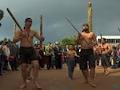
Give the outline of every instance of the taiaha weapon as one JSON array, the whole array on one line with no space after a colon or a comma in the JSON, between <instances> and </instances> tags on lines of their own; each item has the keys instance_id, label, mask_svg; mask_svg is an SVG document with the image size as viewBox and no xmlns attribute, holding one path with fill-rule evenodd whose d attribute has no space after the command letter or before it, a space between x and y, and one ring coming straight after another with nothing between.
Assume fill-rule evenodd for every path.
<instances>
[{"instance_id":1,"label":"taiaha weapon","mask_svg":"<svg viewBox=\"0 0 120 90\"><path fill-rule=\"evenodd\" d=\"M20 25L12 13L9 9L8 7L7 10L9 14L15 23L22 32L22 29Z\"/></svg>"},{"instance_id":2,"label":"taiaha weapon","mask_svg":"<svg viewBox=\"0 0 120 90\"><path fill-rule=\"evenodd\" d=\"M9 9L8 7L7 10L9 14L15 23L22 32L22 29L20 25L12 13ZM29 39L29 37L27 38L28 42L30 42Z\"/></svg>"},{"instance_id":3,"label":"taiaha weapon","mask_svg":"<svg viewBox=\"0 0 120 90\"><path fill-rule=\"evenodd\" d=\"M65 18L68 22L78 34L79 36L80 34L78 33L80 33L78 29L73 25L69 18L65 17ZM78 40L77 39L77 41L78 41Z\"/></svg>"},{"instance_id":4,"label":"taiaha weapon","mask_svg":"<svg viewBox=\"0 0 120 90\"><path fill-rule=\"evenodd\" d=\"M43 35L43 17L44 16L40 15L40 35ZM40 41L40 45L42 46L42 41Z\"/></svg>"},{"instance_id":5,"label":"taiaha weapon","mask_svg":"<svg viewBox=\"0 0 120 90\"><path fill-rule=\"evenodd\" d=\"M0 8L0 21L1 21L4 15L3 9L2 11ZM0 27L2 25L0 22Z\"/></svg>"},{"instance_id":6,"label":"taiaha weapon","mask_svg":"<svg viewBox=\"0 0 120 90\"><path fill-rule=\"evenodd\" d=\"M3 9L2 11L0 8L0 19L1 21L4 15Z\"/></svg>"},{"instance_id":7,"label":"taiaha weapon","mask_svg":"<svg viewBox=\"0 0 120 90\"><path fill-rule=\"evenodd\" d=\"M65 18L70 24L74 29L76 31L79 33L79 31L72 23L69 18L65 17Z\"/></svg>"},{"instance_id":8,"label":"taiaha weapon","mask_svg":"<svg viewBox=\"0 0 120 90\"><path fill-rule=\"evenodd\" d=\"M74 28L75 32L76 30L80 36L82 34L79 34L80 32L79 31L72 23L66 16L65 18L70 24L70 25ZM86 40L84 41L89 45L90 45Z\"/></svg>"},{"instance_id":9,"label":"taiaha weapon","mask_svg":"<svg viewBox=\"0 0 120 90\"><path fill-rule=\"evenodd\" d=\"M43 33L43 16L41 14L40 19L40 35L44 34Z\"/></svg>"}]
</instances>

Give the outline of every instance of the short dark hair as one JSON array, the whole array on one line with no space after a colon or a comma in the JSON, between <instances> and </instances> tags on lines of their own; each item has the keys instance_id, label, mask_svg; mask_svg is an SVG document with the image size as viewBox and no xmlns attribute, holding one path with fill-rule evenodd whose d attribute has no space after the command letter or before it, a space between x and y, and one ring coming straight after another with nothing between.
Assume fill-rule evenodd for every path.
<instances>
[{"instance_id":1,"label":"short dark hair","mask_svg":"<svg viewBox=\"0 0 120 90\"><path fill-rule=\"evenodd\" d=\"M89 29L89 25L86 23L82 25L84 26L82 27L87 26ZM86 29L83 29L82 32L86 31Z\"/></svg>"},{"instance_id":2,"label":"short dark hair","mask_svg":"<svg viewBox=\"0 0 120 90\"><path fill-rule=\"evenodd\" d=\"M88 27L90 26L86 23L82 25L84 26L88 26Z\"/></svg>"},{"instance_id":3,"label":"short dark hair","mask_svg":"<svg viewBox=\"0 0 120 90\"><path fill-rule=\"evenodd\" d=\"M25 21L26 22L29 20L33 21L32 20L31 18L26 18Z\"/></svg>"}]
</instances>

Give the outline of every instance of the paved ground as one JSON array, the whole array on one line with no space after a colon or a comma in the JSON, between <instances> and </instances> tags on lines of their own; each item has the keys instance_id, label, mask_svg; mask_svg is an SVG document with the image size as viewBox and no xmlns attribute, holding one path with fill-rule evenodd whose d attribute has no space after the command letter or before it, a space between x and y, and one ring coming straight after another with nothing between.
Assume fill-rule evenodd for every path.
<instances>
[{"instance_id":1,"label":"paved ground","mask_svg":"<svg viewBox=\"0 0 120 90\"><path fill-rule=\"evenodd\" d=\"M97 67L96 72L96 81L97 87L95 88L93 88L88 85L83 83L84 81L83 77L77 66L75 69L74 76L74 80L68 80L67 76L66 75L66 67L65 67L61 70L40 70L39 81L43 89L44 90L120 90L120 69L117 69L111 70L111 74L109 76L105 77L103 74L103 69L101 67ZM13 72L7 72L4 76L0 76L0 90L37 90L33 87L32 82L30 82L28 83L28 87L24 89L19 89L20 84L22 83L20 71L15 71Z\"/></svg>"}]
</instances>

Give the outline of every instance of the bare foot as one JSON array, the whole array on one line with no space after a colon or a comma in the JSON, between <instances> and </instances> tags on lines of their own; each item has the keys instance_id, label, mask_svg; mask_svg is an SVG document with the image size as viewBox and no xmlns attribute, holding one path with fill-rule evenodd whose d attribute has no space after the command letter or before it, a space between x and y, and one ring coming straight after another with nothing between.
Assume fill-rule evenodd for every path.
<instances>
[{"instance_id":1,"label":"bare foot","mask_svg":"<svg viewBox=\"0 0 120 90\"><path fill-rule=\"evenodd\" d=\"M36 88L38 89L36 90L42 90L42 89L38 82L36 82L34 83Z\"/></svg>"},{"instance_id":2,"label":"bare foot","mask_svg":"<svg viewBox=\"0 0 120 90\"><path fill-rule=\"evenodd\" d=\"M88 82L89 85L95 88L96 88L96 84L91 81L92 82Z\"/></svg>"},{"instance_id":3,"label":"bare foot","mask_svg":"<svg viewBox=\"0 0 120 90\"><path fill-rule=\"evenodd\" d=\"M107 71L105 74L105 76L107 76L111 73Z\"/></svg>"},{"instance_id":4,"label":"bare foot","mask_svg":"<svg viewBox=\"0 0 120 90\"><path fill-rule=\"evenodd\" d=\"M27 79L26 82L29 83L31 81Z\"/></svg>"},{"instance_id":5,"label":"bare foot","mask_svg":"<svg viewBox=\"0 0 120 90\"><path fill-rule=\"evenodd\" d=\"M23 84L19 87L22 89L27 87L27 85L25 84Z\"/></svg>"},{"instance_id":6,"label":"bare foot","mask_svg":"<svg viewBox=\"0 0 120 90\"><path fill-rule=\"evenodd\" d=\"M32 79L32 77L28 77L26 81L28 84Z\"/></svg>"}]
</instances>

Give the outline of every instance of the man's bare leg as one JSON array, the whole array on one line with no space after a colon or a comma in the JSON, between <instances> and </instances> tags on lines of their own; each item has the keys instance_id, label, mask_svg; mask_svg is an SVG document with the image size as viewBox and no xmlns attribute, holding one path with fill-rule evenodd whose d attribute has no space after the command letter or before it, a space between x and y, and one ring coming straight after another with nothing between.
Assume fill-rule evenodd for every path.
<instances>
[{"instance_id":1,"label":"man's bare leg","mask_svg":"<svg viewBox=\"0 0 120 90\"><path fill-rule=\"evenodd\" d=\"M32 65L30 63L27 69L27 78L26 82L30 82L30 80L32 80L31 72L32 70Z\"/></svg>"},{"instance_id":2,"label":"man's bare leg","mask_svg":"<svg viewBox=\"0 0 120 90\"><path fill-rule=\"evenodd\" d=\"M91 68L90 71L90 79L89 83L92 87L96 87L96 84L94 83L95 77L95 68Z\"/></svg>"},{"instance_id":3,"label":"man's bare leg","mask_svg":"<svg viewBox=\"0 0 120 90\"><path fill-rule=\"evenodd\" d=\"M23 80L23 84L19 87L22 88L26 88L27 86L26 80L27 78L27 69L28 65L26 64L22 64L21 67L21 72Z\"/></svg>"},{"instance_id":4,"label":"man's bare leg","mask_svg":"<svg viewBox=\"0 0 120 90\"><path fill-rule=\"evenodd\" d=\"M109 68L108 67L104 67L104 75L107 76L110 74Z\"/></svg>"},{"instance_id":5,"label":"man's bare leg","mask_svg":"<svg viewBox=\"0 0 120 90\"><path fill-rule=\"evenodd\" d=\"M88 70L82 70L82 73L85 79L85 83L86 83L90 82L88 80L89 75Z\"/></svg>"},{"instance_id":6,"label":"man's bare leg","mask_svg":"<svg viewBox=\"0 0 120 90\"><path fill-rule=\"evenodd\" d=\"M38 82L39 70L39 65L38 60L33 60L35 61L32 61L33 68L32 71L33 69L32 74L33 78L33 82L35 85L37 89L41 90L42 89L39 84Z\"/></svg>"},{"instance_id":7,"label":"man's bare leg","mask_svg":"<svg viewBox=\"0 0 120 90\"><path fill-rule=\"evenodd\" d=\"M95 79L95 68L91 68L90 71L90 77L93 82Z\"/></svg>"}]
</instances>

